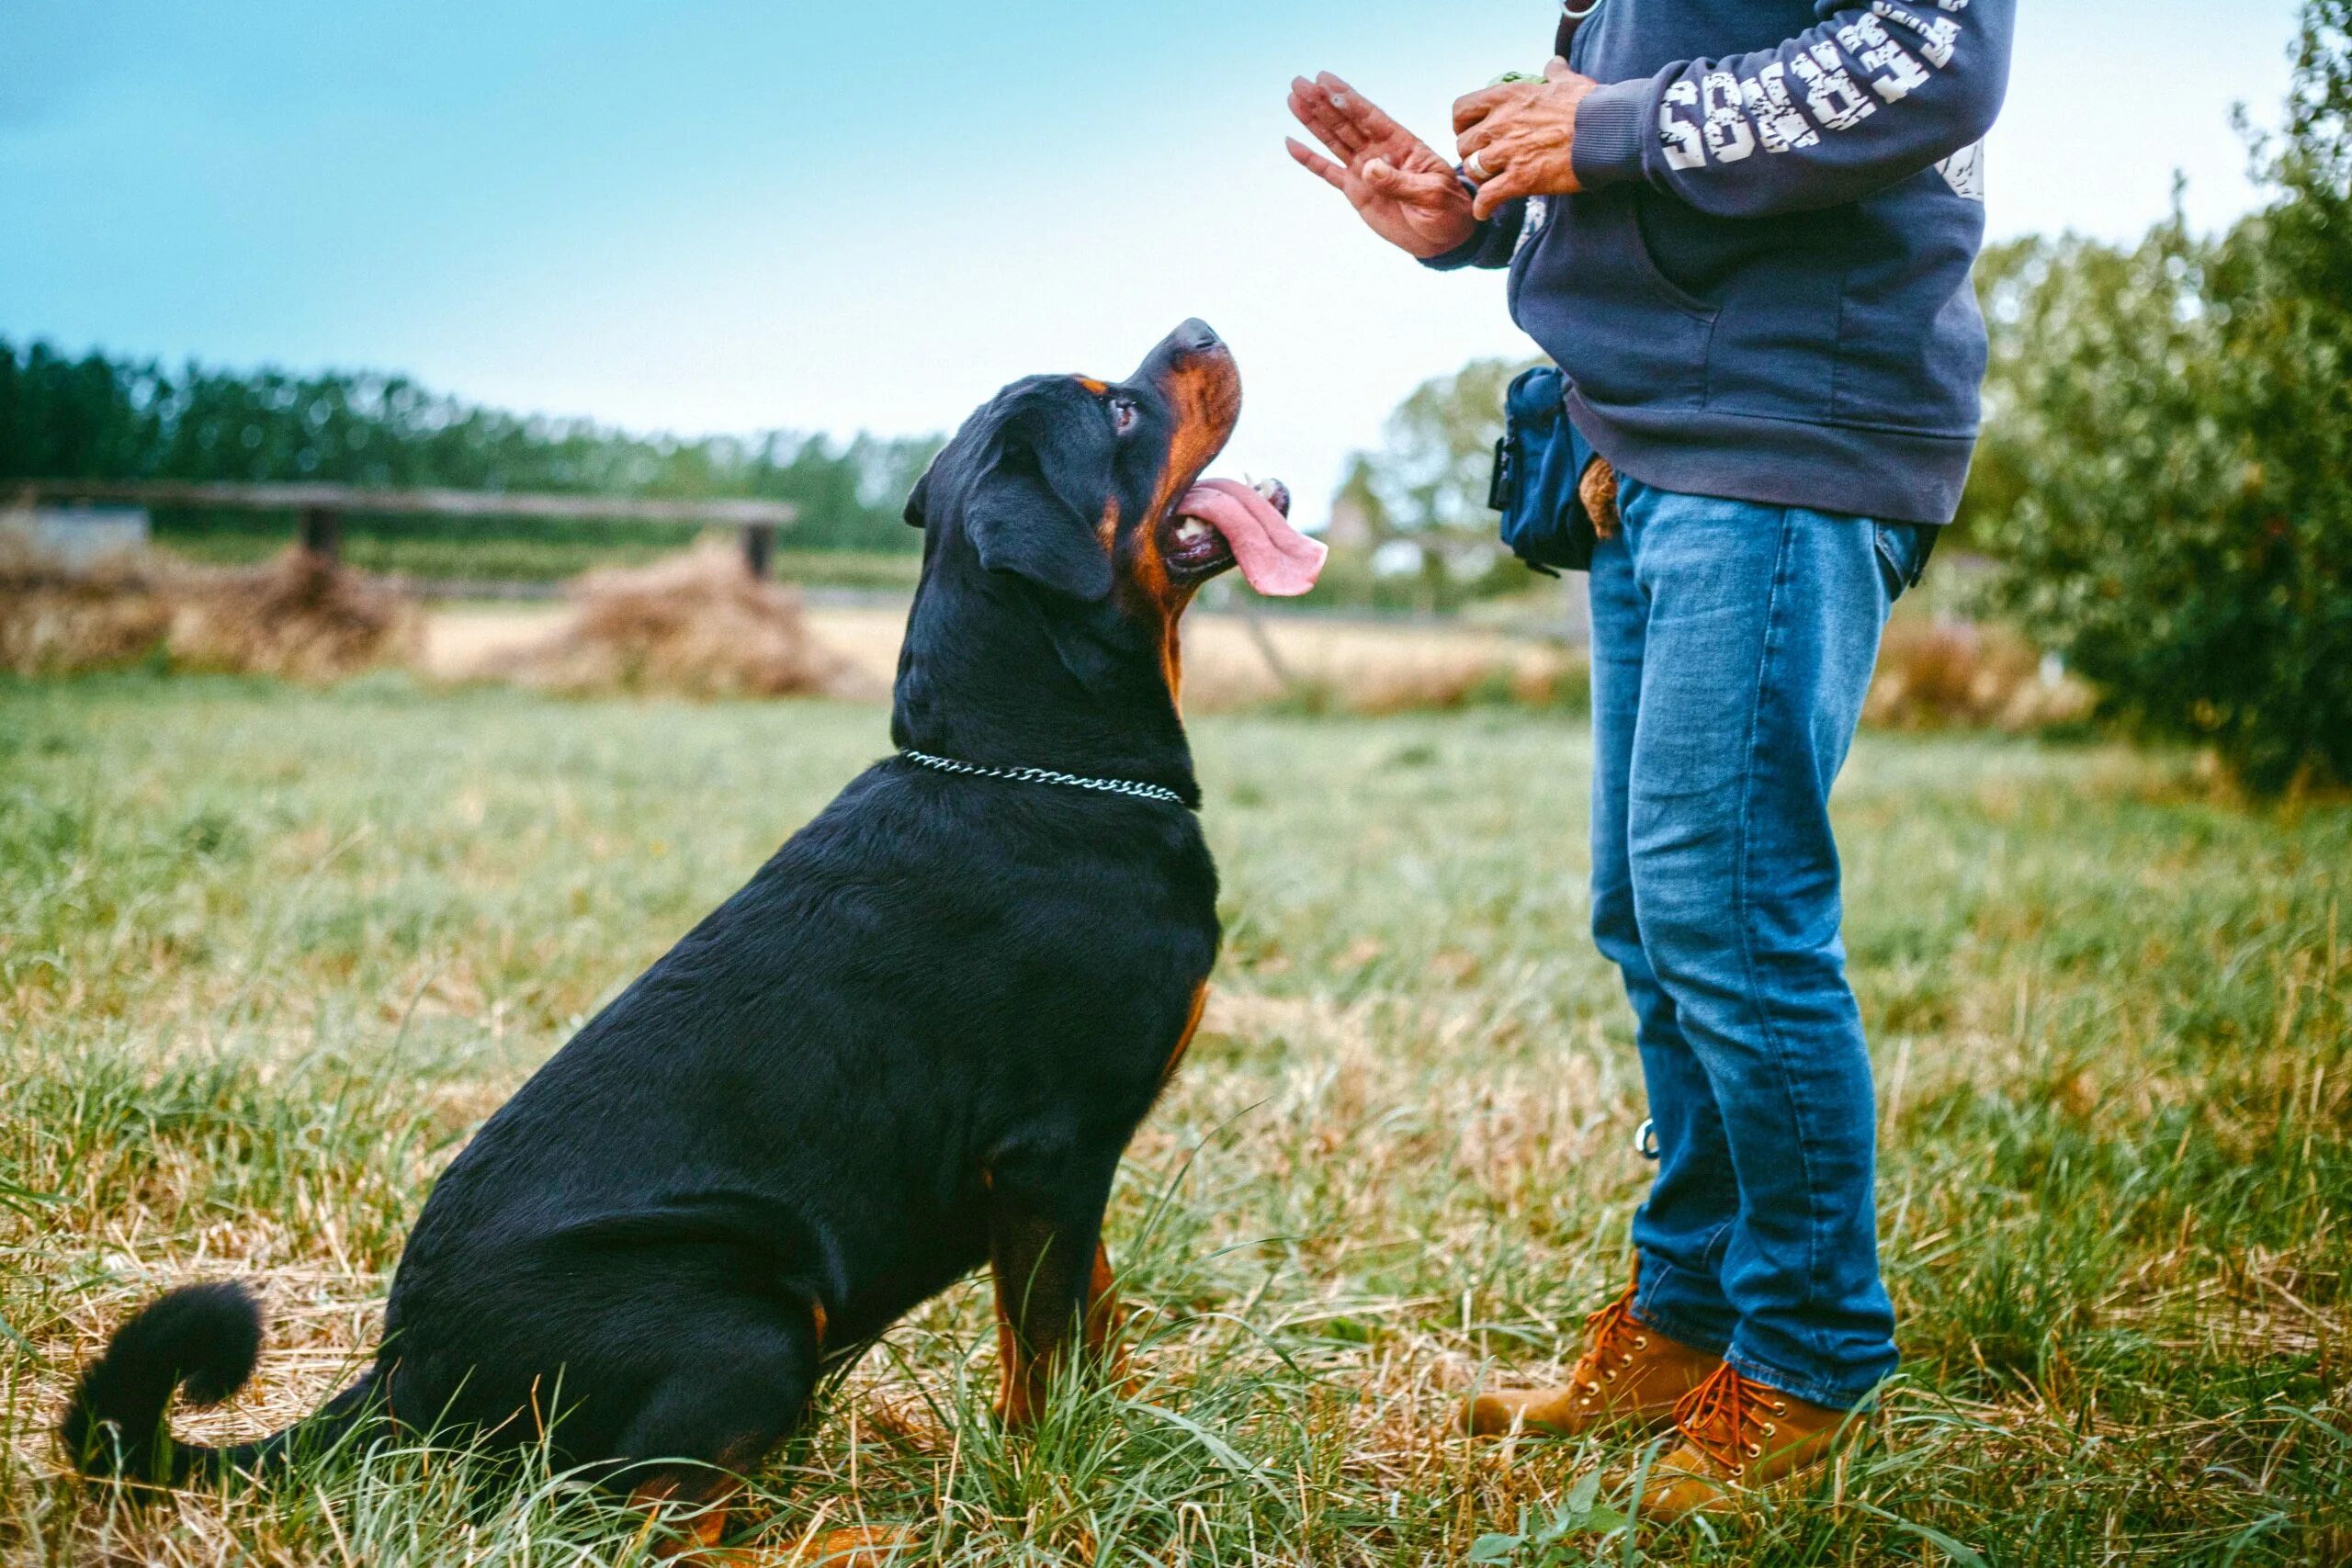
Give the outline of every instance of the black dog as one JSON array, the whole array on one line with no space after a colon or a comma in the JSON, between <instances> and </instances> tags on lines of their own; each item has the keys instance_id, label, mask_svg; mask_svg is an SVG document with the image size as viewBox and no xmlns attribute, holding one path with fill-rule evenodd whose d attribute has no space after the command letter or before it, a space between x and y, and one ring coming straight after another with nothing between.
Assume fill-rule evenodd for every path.
<instances>
[{"instance_id":1,"label":"black dog","mask_svg":"<svg viewBox=\"0 0 2352 1568\"><path fill-rule=\"evenodd\" d=\"M85 1469L174 1483L252 1466L368 1422L548 1443L560 1461L603 1465L642 1495L714 1498L713 1472L747 1472L799 1422L820 1371L984 1261L996 1279L1005 1418L1028 1420L1057 1359L1077 1344L1101 1348L1114 1312L1101 1222L1117 1163L1198 1023L1219 938L1215 868L1192 810L1199 799L1177 700L1176 620L1200 582L1236 562L1271 592L1302 592L1321 555L1265 501L1228 481L1193 488L1238 417L1240 382L1227 347L1197 321L1170 333L1125 383L1038 377L1008 387L968 421L914 490L906 515L925 531L923 569L899 669L892 734L902 753L874 765L556 1055L484 1126L437 1182L400 1260L373 1367L313 1416L259 1442L220 1450L171 1443L163 1421L175 1387L195 1401L225 1399L250 1375L260 1336L254 1302L233 1284L178 1290L132 1319L82 1377L62 1434Z\"/></svg>"}]
</instances>

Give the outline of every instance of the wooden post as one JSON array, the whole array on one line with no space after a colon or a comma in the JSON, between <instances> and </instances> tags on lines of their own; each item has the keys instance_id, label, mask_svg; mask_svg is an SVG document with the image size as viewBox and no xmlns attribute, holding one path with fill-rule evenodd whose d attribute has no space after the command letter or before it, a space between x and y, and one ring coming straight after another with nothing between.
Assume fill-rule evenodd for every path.
<instances>
[{"instance_id":1,"label":"wooden post","mask_svg":"<svg viewBox=\"0 0 2352 1568\"><path fill-rule=\"evenodd\" d=\"M755 581L766 580L770 572L774 549L775 525L770 524L747 524L741 530L742 551L747 572Z\"/></svg>"},{"instance_id":2,"label":"wooden post","mask_svg":"<svg viewBox=\"0 0 2352 1568\"><path fill-rule=\"evenodd\" d=\"M304 506L299 512L300 542L302 548L327 560L338 558L340 542L340 513L334 509L321 506Z\"/></svg>"}]
</instances>

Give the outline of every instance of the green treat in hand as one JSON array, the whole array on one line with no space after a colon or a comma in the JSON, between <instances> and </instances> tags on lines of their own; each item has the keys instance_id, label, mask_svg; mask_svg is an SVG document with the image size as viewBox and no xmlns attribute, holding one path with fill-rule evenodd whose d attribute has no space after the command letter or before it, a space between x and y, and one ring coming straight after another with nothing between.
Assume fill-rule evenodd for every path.
<instances>
[{"instance_id":1,"label":"green treat in hand","mask_svg":"<svg viewBox=\"0 0 2352 1568\"><path fill-rule=\"evenodd\" d=\"M1539 84L1546 80L1541 73L1533 73L1514 70L1505 72L1494 77L1489 83L1489 86L1521 84Z\"/></svg>"}]
</instances>

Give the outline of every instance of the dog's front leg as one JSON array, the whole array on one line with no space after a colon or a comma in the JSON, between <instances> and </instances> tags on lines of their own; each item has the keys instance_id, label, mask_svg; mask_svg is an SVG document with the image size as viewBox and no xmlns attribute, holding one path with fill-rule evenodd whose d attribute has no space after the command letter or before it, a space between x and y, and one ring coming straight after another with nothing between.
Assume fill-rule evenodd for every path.
<instances>
[{"instance_id":1,"label":"dog's front leg","mask_svg":"<svg viewBox=\"0 0 2352 1568\"><path fill-rule=\"evenodd\" d=\"M1111 1173L1043 1169L1031 1161L1007 1162L989 1170L989 1242L1001 1366L998 1414L1010 1426L1032 1425L1044 1403L1053 1377L1074 1338L1091 1353L1101 1354L1109 1347L1118 1321L1110 1263L1100 1238Z\"/></svg>"}]
</instances>

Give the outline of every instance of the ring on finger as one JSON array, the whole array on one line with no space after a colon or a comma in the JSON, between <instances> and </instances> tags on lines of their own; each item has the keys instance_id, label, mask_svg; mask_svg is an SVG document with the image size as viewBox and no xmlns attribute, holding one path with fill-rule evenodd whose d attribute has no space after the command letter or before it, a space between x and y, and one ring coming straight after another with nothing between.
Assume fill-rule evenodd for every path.
<instances>
[{"instance_id":1,"label":"ring on finger","mask_svg":"<svg viewBox=\"0 0 2352 1568\"><path fill-rule=\"evenodd\" d=\"M1482 183L1492 177L1492 173L1485 165L1479 152L1474 151L1463 164L1464 172L1474 181Z\"/></svg>"}]
</instances>

